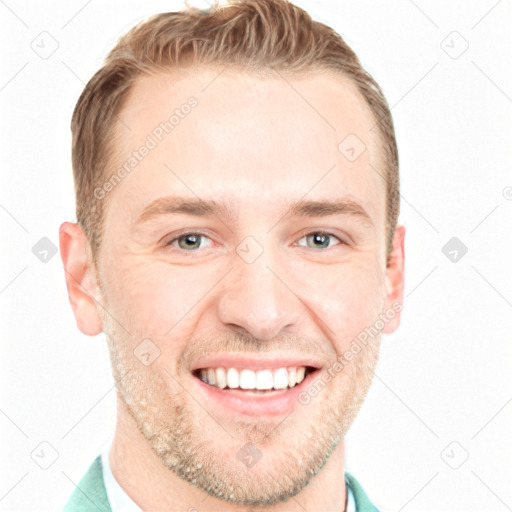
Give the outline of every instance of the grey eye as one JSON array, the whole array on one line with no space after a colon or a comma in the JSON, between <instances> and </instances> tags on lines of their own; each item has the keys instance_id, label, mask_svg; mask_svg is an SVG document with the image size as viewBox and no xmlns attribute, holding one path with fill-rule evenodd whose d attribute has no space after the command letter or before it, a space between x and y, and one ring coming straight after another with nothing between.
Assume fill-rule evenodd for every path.
<instances>
[{"instance_id":1,"label":"grey eye","mask_svg":"<svg viewBox=\"0 0 512 512\"><path fill-rule=\"evenodd\" d=\"M306 246L309 248L317 249L315 248L324 249L329 247L330 243L333 238L337 240L341 243L343 242L340 239L334 235L330 233L320 232L313 232L306 235L300 240L307 239ZM302 243L298 245L303 245Z\"/></svg>"},{"instance_id":2,"label":"grey eye","mask_svg":"<svg viewBox=\"0 0 512 512\"><path fill-rule=\"evenodd\" d=\"M200 233L184 233L174 238L165 243L165 247L174 246L176 241L178 244L178 248L186 251L191 252L205 246L200 244L204 240L209 240L209 238L204 235Z\"/></svg>"}]
</instances>

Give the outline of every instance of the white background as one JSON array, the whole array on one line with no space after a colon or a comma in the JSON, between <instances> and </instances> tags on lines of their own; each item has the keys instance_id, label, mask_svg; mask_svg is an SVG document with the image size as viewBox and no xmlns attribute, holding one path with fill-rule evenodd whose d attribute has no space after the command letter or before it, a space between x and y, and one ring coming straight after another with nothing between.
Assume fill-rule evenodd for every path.
<instances>
[{"instance_id":1,"label":"white background","mask_svg":"<svg viewBox=\"0 0 512 512\"><path fill-rule=\"evenodd\" d=\"M345 38L383 88L393 112L400 154L402 206L400 222L406 226L406 284L402 324L395 334L384 337L381 357L372 389L347 438L347 469L355 474L375 504L389 511L512 511L512 241L512 131L512 7L510 1L335 1L296 1L317 19L331 25ZM5 510L60 510L86 469L112 435L115 419L114 391L103 335L91 339L78 332L67 297L59 254L42 264L31 249L44 236L57 245L59 223L75 219L70 154L70 118L79 94L118 37L139 20L153 13L181 9L181 1L29 1L1 0L0 9L2 59L0 84L2 185L0 189L0 222L3 234L0 297L2 321L0 421L1 441L0 509ZM30 454L45 440L60 454L54 464L44 471L35 463ZM455 235L469 248L467 254L454 264L440 250ZM60 46L45 60L32 49L42 31L47 31ZM463 49L463 37L470 47L456 59L452 57Z\"/></svg>"}]
</instances>

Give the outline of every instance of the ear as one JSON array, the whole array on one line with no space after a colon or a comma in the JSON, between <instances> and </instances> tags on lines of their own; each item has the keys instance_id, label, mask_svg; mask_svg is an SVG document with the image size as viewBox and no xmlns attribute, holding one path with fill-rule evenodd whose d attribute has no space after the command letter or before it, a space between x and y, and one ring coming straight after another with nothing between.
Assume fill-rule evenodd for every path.
<instances>
[{"instance_id":1,"label":"ear","mask_svg":"<svg viewBox=\"0 0 512 512\"><path fill-rule=\"evenodd\" d=\"M69 301L76 319L77 326L82 333L93 337L103 331L101 321L98 313L97 304L100 298L100 294L96 279L96 271L93 261L91 248L88 240L81 226L75 223L65 222L59 228L59 238L60 252L65 272L65 278Z\"/></svg>"},{"instance_id":2,"label":"ear","mask_svg":"<svg viewBox=\"0 0 512 512\"><path fill-rule=\"evenodd\" d=\"M402 309L404 285L404 250L405 226L397 226L394 232L392 250L389 256L386 269L385 282L385 290L386 294L385 301L385 311L394 310L396 313L392 320L386 323L382 331L384 334L391 334L397 329L400 323L400 313Z\"/></svg>"}]
</instances>

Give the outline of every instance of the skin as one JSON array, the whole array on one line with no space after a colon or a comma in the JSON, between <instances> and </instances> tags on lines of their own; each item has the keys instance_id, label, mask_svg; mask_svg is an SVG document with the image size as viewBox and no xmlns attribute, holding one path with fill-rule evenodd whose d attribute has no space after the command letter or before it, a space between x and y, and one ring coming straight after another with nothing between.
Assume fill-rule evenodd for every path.
<instances>
[{"instance_id":1,"label":"skin","mask_svg":"<svg viewBox=\"0 0 512 512\"><path fill-rule=\"evenodd\" d=\"M117 387L117 424L110 459L113 474L128 495L144 510L249 511L344 510L346 497L344 484L344 437L356 417L371 384L380 347L380 332L307 404L300 404L285 418L221 414L194 388L190 366L200 355L227 352L250 354L314 354L322 363L323 371L348 349L353 339L403 296L405 227L396 227L388 266L385 251L385 188L381 178L372 168L382 169L370 111L352 82L320 72L283 79L277 74L266 77L204 65L139 80L119 116L131 130L118 126L119 166L173 110L194 95L199 105L108 194L103 241L95 266L87 239L79 224L62 223L60 245L69 297L79 330L91 337L105 331ZM229 220L216 216L164 215L137 226L138 215L152 200L173 195L225 201L236 218ZM364 207L373 224L369 227L352 215L340 214L321 217L286 217L289 205L300 199L323 201L347 196ZM338 144L351 132L366 144L366 150L352 163L338 150ZM150 339L161 353L150 365L143 365L133 352L143 339ZM264 252L249 264L235 250L247 236L253 236ZM249 469L236 456L248 442L259 448L261 459ZM400 312L380 330L388 335L398 329ZM184 232L201 232L206 237L197 239L174 239ZM324 244L310 235L320 231L333 233Z\"/></svg>"}]
</instances>

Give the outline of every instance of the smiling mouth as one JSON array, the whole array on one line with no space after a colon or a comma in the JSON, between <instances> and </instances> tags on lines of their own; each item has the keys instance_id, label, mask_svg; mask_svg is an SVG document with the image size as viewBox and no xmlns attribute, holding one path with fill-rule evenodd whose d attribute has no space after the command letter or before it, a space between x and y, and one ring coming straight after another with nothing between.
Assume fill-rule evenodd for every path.
<instances>
[{"instance_id":1,"label":"smiling mouth","mask_svg":"<svg viewBox=\"0 0 512 512\"><path fill-rule=\"evenodd\" d=\"M200 368L193 370L192 375L213 387L226 391L236 390L241 391L247 391L256 394L268 394L269 392L276 391L284 392L297 386L307 377L313 373L317 372L319 369L311 366L299 366L295 367L286 367L256 370L220 367L210 368Z\"/></svg>"}]
</instances>

